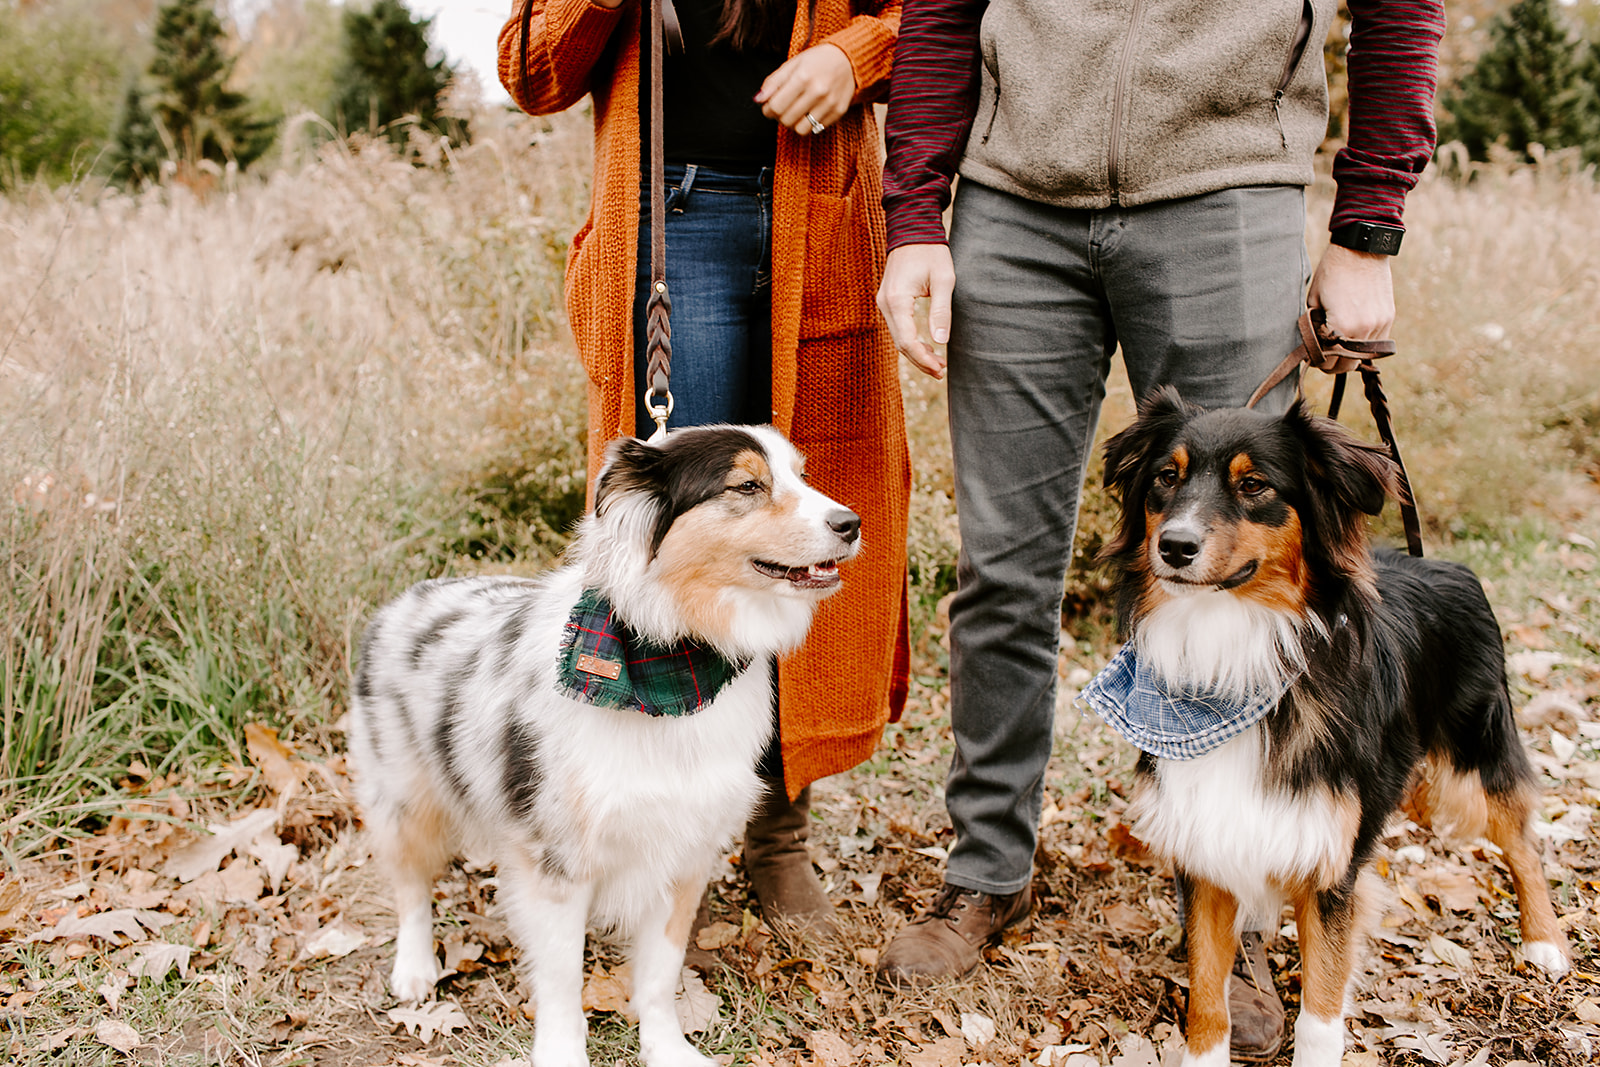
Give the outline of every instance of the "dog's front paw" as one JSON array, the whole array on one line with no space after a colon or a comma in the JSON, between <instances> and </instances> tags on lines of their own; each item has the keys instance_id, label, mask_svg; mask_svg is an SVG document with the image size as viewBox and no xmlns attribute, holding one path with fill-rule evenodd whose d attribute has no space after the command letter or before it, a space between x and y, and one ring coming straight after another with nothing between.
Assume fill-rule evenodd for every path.
<instances>
[{"instance_id":1,"label":"dog's front paw","mask_svg":"<svg viewBox=\"0 0 1600 1067\"><path fill-rule=\"evenodd\" d=\"M441 973L438 964L430 952L418 953L397 953L390 980L391 993L399 1000L405 1003L419 1003L431 998Z\"/></svg>"},{"instance_id":2,"label":"dog's front paw","mask_svg":"<svg viewBox=\"0 0 1600 1067\"><path fill-rule=\"evenodd\" d=\"M680 1036L675 1039L669 1038L655 1040L648 1043L641 1041L641 1057L646 1067L716 1067L715 1062L698 1051L687 1039Z\"/></svg>"},{"instance_id":3,"label":"dog's front paw","mask_svg":"<svg viewBox=\"0 0 1600 1067\"><path fill-rule=\"evenodd\" d=\"M1563 946L1549 941L1532 941L1523 943L1522 954L1523 961L1538 967L1551 976L1559 976L1565 974L1571 967L1570 961Z\"/></svg>"}]
</instances>

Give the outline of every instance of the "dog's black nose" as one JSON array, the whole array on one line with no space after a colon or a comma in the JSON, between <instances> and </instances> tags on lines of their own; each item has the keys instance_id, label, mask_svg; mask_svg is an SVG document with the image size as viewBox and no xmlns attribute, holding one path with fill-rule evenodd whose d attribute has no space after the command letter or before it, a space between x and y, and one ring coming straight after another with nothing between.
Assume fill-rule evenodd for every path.
<instances>
[{"instance_id":1,"label":"dog's black nose","mask_svg":"<svg viewBox=\"0 0 1600 1067\"><path fill-rule=\"evenodd\" d=\"M826 518L829 528L834 532L847 544L852 543L859 538L861 522L860 517L854 512L845 509L841 509L829 513Z\"/></svg>"},{"instance_id":2,"label":"dog's black nose","mask_svg":"<svg viewBox=\"0 0 1600 1067\"><path fill-rule=\"evenodd\" d=\"M1176 528L1163 530L1160 534L1157 547L1162 560L1174 568L1183 568L1192 563L1201 550L1202 544L1200 534L1192 529Z\"/></svg>"}]
</instances>

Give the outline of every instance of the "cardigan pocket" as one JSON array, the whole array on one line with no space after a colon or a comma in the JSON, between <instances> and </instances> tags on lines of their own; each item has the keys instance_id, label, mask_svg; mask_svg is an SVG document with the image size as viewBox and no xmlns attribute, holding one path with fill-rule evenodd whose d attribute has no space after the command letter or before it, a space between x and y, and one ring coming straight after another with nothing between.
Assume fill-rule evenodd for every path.
<instances>
[{"instance_id":1,"label":"cardigan pocket","mask_svg":"<svg viewBox=\"0 0 1600 1067\"><path fill-rule=\"evenodd\" d=\"M843 196L811 193L808 200L806 245L799 337L809 339L854 333L874 327L879 315L874 301L875 259L871 229L873 221L858 195L859 182Z\"/></svg>"}]
</instances>

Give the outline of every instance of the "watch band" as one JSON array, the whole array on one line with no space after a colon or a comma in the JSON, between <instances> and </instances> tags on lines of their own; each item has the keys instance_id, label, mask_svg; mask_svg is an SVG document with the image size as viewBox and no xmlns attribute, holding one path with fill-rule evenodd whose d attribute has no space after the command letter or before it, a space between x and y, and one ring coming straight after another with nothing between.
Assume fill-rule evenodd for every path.
<instances>
[{"instance_id":1,"label":"watch band","mask_svg":"<svg viewBox=\"0 0 1600 1067\"><path fill-rule=\"evenodd\" d=\"M1330 242L1357 251L1391 256L1398 254L1404 233L1402 228L1366 222L1352 222L1330 230Z\"/></svg>"}]
</instances>

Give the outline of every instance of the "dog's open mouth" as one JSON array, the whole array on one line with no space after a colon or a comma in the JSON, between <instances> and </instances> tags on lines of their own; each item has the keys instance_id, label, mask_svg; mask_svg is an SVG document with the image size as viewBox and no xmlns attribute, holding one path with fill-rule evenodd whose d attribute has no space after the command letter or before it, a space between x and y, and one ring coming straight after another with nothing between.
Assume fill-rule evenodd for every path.
<instances>
[{"instance_id":1,"label":"dog's open mouth","mask_svg":"<svg viewBox=\"0 0 1600 1067\"><path fill-rule=\"evenodd\" d=\"M839 583L841 579L836 559L804 566L791 567L754 558L751 565L759 572L774 579L787 581L798 588L809 589L829 588Z\"/></svg>"}]
</instances>

